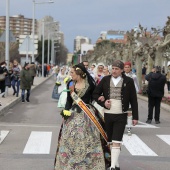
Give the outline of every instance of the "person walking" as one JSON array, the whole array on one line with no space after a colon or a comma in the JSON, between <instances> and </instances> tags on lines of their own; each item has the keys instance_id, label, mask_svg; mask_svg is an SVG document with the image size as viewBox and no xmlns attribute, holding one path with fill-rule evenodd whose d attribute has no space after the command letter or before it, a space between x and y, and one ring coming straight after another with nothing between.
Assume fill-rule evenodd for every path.
<instances>
[{"instance_id":1,"label":"person walking","mask_svg":"<svg viewBox=\"0 0 170 170\"><path fill-rule=\"evenodd\" d=\"M155 116L154 114L155 123L158 124L160 123L160 107L162 98L164 95L164 87L166 82L166 78L164 74L163 76L161 73L161 68L160 66L156 66L155 68L155 72L152 72L145 76L145 78L148 82L148 117L146 123L151 123L153 118L153 110L155 107Z\"/></svg>"},{"instance_id":2,"label":"person walking","mask_svg":"<svg viewBox=\"0 0 170 170\"><path fill-rule=\"evenodd\" d=\"M0 63L0 88L2 96L3 97L5 97L5 77L8 73L8 71L6 67L6 62L4 61Z\"/></svg>"},{"instance_id":3,"label":"person walking","mask_svg":"<svg viewBox=\"0 0 170 170\"><path fill-rule=\"evenodd\" d=\"M131 66L131 62L125 62L124 65L124 71L125 75L133 79L135 85L136 93L140 92L139 91L139 84L137 78L137 77L132 71ZM132 110L130 105L128 112L127 123L127 131L128 135L131 135L132 121Z\"/></svg>"},{"instance_id":4,"label":"person walking","mask_svg":"<svg viewBox=\"0 0 170 170\"><path fill-rule=\"evenodd\" d=\"M143 65L142 72L142 81L144 85L145 83L145 79L146 71L147 69L145 65Z\"/></svg>"},{"instance_id":5,"label":"person walking","mask_svg":"<svg viewBox=\"0 0 170 170\"><path fill-rule=\"evenodd\" d=\"M110 170L120 170L118 159L119 159L120 151L120 145L122 141L123 135L127 121L127 114L129 107L129 103L131 104L133 120L132 119L134 127L138 122L138 109L137 96L135 87L133 79L124 75L123 72L124 67L124 63L119 60L117 60L112 63L112 75L105 76L101 81L96 87L93 93L93 97L98 104L105 108L104 111L104 116L106 132L107 132L108 142L110 144L111 156L111 165ZM99 99L103 94L104 100L99 100Z\"/></svg>"},{"instance_id":6,"label":"person walking","mask_svg":"<svg viewBox=\"0 0 170 170\"><path fill-rule=\"evenodd\" d=\"M25 103L25 98L27 102L30 102L29 97L30 97L30 93L32 81L32 76L29 69L29 63L25 63L24 67L20 73L20 83L21 83L20 87L22 91L21 95L22 101L22 103ZM26 98L25 97L25 91L27 91Z\"/></svg>"},{"instance_id":7,"label":"person walking","mask_svg":"<svg viewBox=\"0 0 170 170\"><path fill-rule=\"evenodd\" d=\"M13 91L13 95L17 94L16 95L17 98L19 96L20 82L20 74L21 68L20 70L19 64L16 59L15 61L14 59L13 65L11 78L12 80L11 84L12 84ZM17 90L16 88L17 85Z\"/></svg>"},{"instance_id":8,"label":"person walking","mask_svg":"<svg viewBox=\"0 0 170 170\"><path fill-rule=\"evenodd\" d=\"M93 78L92 78L87 70L82 63L79 64L72 67L70 73L72 80L68 82L67 88L70 89L67 93L67 100L66 104L65 109L62 113L68 115L66 120L63 121L61 132L59 136L59 142L56 157L55 166L55 170L81 170L79 169L88 170L105 170L105 164L104 157L99 130L92 120L90 118L92 115L95 120L96 118L95 114L93 109L89 109L83 103L83 102L87 104L89 108L93 108L90 104L92 99L92 93L95 87L95 82ZM79 101L84 105L79 106ZM87 110L89 111L87 115Z\"/></svg>"}]
</instances>

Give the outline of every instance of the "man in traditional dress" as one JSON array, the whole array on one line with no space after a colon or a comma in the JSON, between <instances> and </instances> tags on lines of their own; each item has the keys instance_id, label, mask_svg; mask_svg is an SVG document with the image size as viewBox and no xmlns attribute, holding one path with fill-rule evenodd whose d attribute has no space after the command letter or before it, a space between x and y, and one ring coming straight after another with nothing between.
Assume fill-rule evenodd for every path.
<instances>
[{"instance_id":1,"label":"man in traditional dress","mask_svg":"<svg viewBox=\"0 0 170 170\"><path fill-rule=\"evenodd\" d=\"M105 76L98 85L95 89L93 93L93 97L99 105L100 105L105 108L104 113L105 126L108 138L108 144L110 145L111 153L111 165L110 170L120 170L118 160L120 153L120 145L122 141L123 135L127 121L127 112L129 108L129 104L131 104L133 119L132 117L132 122L134 126L138 123L138 107L136 91L133 79L130 78L122 74L124 68L124 64L121 60L117 60L113 62L112 67L112 75ZM104 100L99 100L100 96L103 95Z\"/></svg>"}]
</instances>

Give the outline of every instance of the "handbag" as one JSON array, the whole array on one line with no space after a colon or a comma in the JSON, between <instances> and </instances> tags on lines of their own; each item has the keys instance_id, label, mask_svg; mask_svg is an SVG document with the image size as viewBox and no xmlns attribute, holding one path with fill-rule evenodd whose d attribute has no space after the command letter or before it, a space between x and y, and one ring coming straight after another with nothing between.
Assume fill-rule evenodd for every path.
<instances>
[{"instance_id":1,"label":"handbag","mask_svg":"<svg viewBox=\"0 0 170 170\"><path fill-rule=\"evenodd\" d=\"M2 72L2 74L0 74L0 81L1 81L5 80L5 76Z\"/></svg>"},{"instance_id":2,"label":"handbag","mask_svg":"<svg viewBox=\"0 0 170 170\"><path fill-rule=\"evenodd\" d=\"M10 76L6 76L5 79L5 86L8 86L10 89L11 85L11 77Z\"/></svg>"}]
</instances>

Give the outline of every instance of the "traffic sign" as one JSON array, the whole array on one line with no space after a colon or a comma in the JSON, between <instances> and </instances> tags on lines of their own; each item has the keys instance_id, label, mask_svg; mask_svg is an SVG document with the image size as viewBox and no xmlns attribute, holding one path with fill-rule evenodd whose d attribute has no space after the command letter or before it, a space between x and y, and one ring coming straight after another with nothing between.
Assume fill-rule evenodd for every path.
<instances>
[{"instance_id":1,"label":"traffic sign","mask_svg":"<svg viewBox=\"0 0 170 170\"><path fill-rule=\"evenodd\" d=\"M9 42L16 42L16 39L13 34L12 31L9 31ZM6 31L4 31L0 38L0 42L6 42Z\"/></svg>"}]
</instances>

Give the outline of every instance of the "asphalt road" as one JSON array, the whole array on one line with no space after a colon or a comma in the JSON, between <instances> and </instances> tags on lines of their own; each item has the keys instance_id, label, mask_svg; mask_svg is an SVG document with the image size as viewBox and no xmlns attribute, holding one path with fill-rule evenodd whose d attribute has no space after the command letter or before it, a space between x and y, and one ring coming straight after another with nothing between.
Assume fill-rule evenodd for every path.
<instances>
[{"instance_id":1,"label":"asphalt road","mask_svg":"<svg viewBox=\"0 0 170 170\"><path fill-rule=\"evenodd\" d=\"M60 109L57 108L57 102L51 98L54 82L55 81L51 78L43 84L31 94L30 103L19 103L2 116L0 116L0 129L4 134L8 133L7 135L0 145L0 170L53 170L53 166L59 130L62 119L59 113ZM124 139L121 151L120 162L121 170L170 170L170 113L161 109L161 124L157 125L153 121L151 125L146 124L145 122L147 118L147 102L138 99L139 105L140 122L137 127L132 128L132 136L124 135Z\"/></svg>"}]
</instances>

